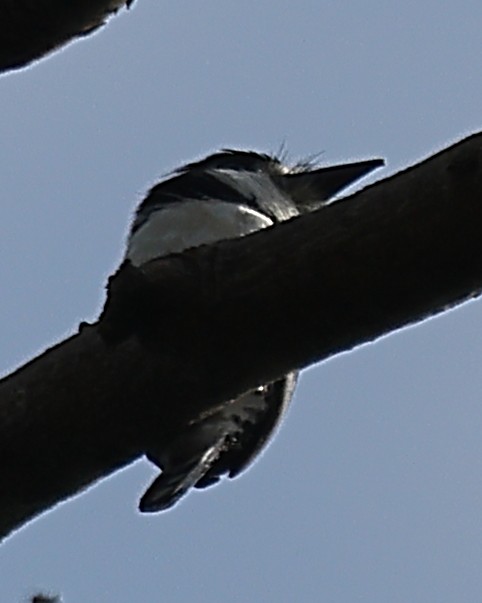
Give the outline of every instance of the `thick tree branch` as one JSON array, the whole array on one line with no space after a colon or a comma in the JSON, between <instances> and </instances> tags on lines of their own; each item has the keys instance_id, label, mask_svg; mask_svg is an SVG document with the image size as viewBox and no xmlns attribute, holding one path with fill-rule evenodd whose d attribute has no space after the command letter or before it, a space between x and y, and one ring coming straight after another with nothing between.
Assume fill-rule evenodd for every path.
<instances>
[{"instance_id":1,"label":"thick tree branch","mask_svg":"<svg viewBox=\"0 0 482 603\"><path fill-rule=\"evenodd\" d=\"M133 0L0 0L0 73L23 66L70 41L74 38L87 35L104 24L107 18L121 7L130 5Z\"/></svg>"},{"instance_id":2,"label":"thick tree branch","mask_svg":"<svg viewBox=\"0 0 482 603\"><path fill-rule=\"evenodd\" d=\"M480 293L482 286L482 134L477 134L410 169L317 212L241 239L207 246L146 265L141 273L126 264L111 281L109 299L101 321L48 351L0 382L0 533L5 534L38 513L138 457L154 441L163 441L194 413L293 369L305 366L419 320Z\"/></svg>"}]
</instances>

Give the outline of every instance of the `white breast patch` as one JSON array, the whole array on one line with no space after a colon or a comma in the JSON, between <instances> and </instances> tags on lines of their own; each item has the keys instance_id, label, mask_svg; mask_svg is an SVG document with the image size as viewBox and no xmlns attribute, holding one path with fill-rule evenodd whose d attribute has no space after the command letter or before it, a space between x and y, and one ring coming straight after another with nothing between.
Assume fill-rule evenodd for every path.
<instances>
[{"instance_id":1,"label":"white breast patch","mask_svg":"<svg viewBox=\"0 0 482 603\"><path fill-rule=\"evenodd\" d=\"M227 202L210 200L185 200L178 203L173 203L151 213L148 219L129 238L126 256L134 265L139 266L152 259L174 253L179 253L186 249L227 239L240 237L272 225L273 220L249 207Z\"/></svg>"}]
</instances>

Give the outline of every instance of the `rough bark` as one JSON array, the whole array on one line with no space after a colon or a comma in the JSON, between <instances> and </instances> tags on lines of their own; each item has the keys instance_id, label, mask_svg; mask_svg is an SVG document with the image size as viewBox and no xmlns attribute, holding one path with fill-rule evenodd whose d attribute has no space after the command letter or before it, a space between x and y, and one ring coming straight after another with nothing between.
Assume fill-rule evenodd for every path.
<instances>
[{"instance_id":1,"label":"rough bark","mask_svg":"<svg viewBox=\"0 0 482 603\"><path fill-rule=\"evenodd\" d=\"M0 0L0 72L19 68L76 38L90 34L104 24L107 18L121 7L130 5L133 0Z\"/></svg>"},{"instance_id":2,"label":"rough bark","mask_svg":"<svg viewBox=\"0 0 482 603\"><path fill-rule=\"evenodd\" d=\"M162 441L194 413L299 367L303 367L417 321L479 294L482 288L482 134L477 134L405 171L319 211L241 239L218 243L147 264L141 272L125 264L111 280L108 302L100 321L51 349L0 382L0 534L5 535L39 513L137 458L154 441Z\"/></svg>"}]
</instances>

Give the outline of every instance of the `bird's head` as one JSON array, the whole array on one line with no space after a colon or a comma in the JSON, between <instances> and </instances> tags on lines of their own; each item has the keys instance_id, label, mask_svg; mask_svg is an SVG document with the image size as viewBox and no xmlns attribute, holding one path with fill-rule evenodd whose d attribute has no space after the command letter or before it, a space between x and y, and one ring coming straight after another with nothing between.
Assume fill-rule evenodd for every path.
<instances>
[{"instance_id":1,"label":"bird's head","mask_svg":"<svg viewBox=\"0 0 482 603\"><path fill-rule=\"evenodd\" d=\"M260 209L279 221L318 208L342 190L384 163L382 158L325 167L319 166L310 161L300 162L289 165L277 156L250 151L224 149L196 162L189 163L175 170L170 176L153 187L139 208L142 211L163 203L176 202L185 199L220 200L249 205Z\"/></svg>"}]
</instances>

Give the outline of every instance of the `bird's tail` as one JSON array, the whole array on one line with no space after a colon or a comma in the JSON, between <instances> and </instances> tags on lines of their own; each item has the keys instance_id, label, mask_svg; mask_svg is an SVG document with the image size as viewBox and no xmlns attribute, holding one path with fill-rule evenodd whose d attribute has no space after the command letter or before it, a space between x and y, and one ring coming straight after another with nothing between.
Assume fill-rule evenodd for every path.
<instances>
[{"instance_id":1,"label":"bird's tail","mask_svg":"<svg viewBox=\"0 0 482 603\"><path fill-rule=\"evenodd\" d=\"M203 477L210 468L219 458L225 446L226 437L223 435L200 456L191 457L188 461L166 469L154 480L142 497L139 504L139 511L150 513L166 510L173 506L181 498Z\"/></svg>"}]
</instances>

